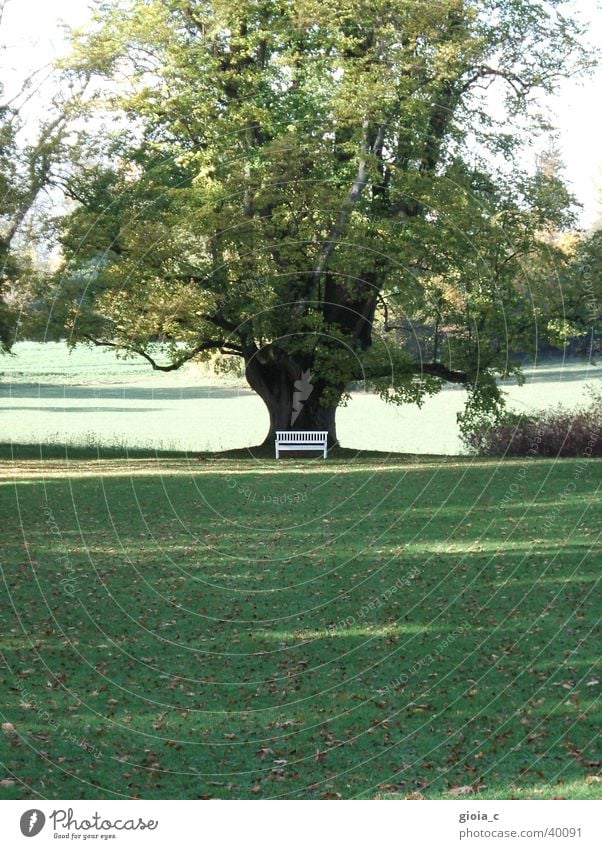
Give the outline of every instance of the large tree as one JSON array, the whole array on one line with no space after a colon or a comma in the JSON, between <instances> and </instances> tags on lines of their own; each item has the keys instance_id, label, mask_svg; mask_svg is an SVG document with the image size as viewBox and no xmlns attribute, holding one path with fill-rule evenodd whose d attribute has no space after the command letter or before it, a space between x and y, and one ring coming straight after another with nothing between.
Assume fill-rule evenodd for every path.
<instances>
[{"instance_id":1,"label":"large tree","mask_svg":"<svg viewBox=\"0 0 602 849\"><path fill-rule=\"evenodd\" d=\"M24 79L19 80L12 73L9 87L6 80L0 78L0 352L9 351L16 338L21 310L32 290L33 278L37 272L29 227L42 195L52 185L59 161L63 158L62 144L67 130L69 113L83 90L80 85L80 80L85 82L86 76L80 72L78 81L68 73L50 80L48 70L32 69ZM7 0L0 0L0 39L2 34L2 26ZM0 53L5 49L0 43Z\"/></svg>"},{"instance_id":2,"label":"large tree","mask_svg":"<svg viewBox=\"0 0 602 849\"><path fill-rule=\"evenodd\" d=\"M221 355L243 359L247 380L270 410L270 440L275 429L327 429L335 442L335 410L352 384L363 380L393 401L416 401L450 381L468 387L472 408L499 404L495 376L514 369L508 349L529 345L531 304L523 264L546 228L563 226L568 221L566 192L553 191L545 175L526 176L516 165L517 152L538 119L531 114L536 95L552 91L558 79L585 65L578 25L563 16L561 0L371 0L133 0L129 3L104 3L94 30L76 39L71 66L96 79L95 95L88 103L90 124L81 136L66 189L78 207L65 221L62 240L65 258L54 314L66 322L72 342L84 340L143 355L156 369L173 370L190 359Z\"/></svg>"}]
</instances>

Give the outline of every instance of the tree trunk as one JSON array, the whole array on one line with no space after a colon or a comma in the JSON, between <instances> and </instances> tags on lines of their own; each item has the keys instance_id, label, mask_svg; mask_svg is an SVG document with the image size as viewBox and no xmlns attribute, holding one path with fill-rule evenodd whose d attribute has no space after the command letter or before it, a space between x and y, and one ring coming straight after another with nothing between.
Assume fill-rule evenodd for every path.
<instances>
[{"instance_id":1,"label":"tree trunk","mask_svg":"<svg viewBox=\"0 0 602 849\"><path fill-rule=\"evenodd\" d=\"M336 428L336 405L325 405L317 403L305 403L300 412L294 409L291 399L271 398L267 400L264 398L270 417L270 423L269 430L264 441L264 445L273 444L277 430L299 430L328 431L328 445L331 449L337 443Z\"/></svg>"},{"instance_id":2,"label":"tree trunk","mask_svg":"<svg viewBox=\"0 0 602 849\"><path fill-rule=\"evenodd\" d=\"M250 385L260 396L266 405L270 419L269 430L262 445L274 445L276 430L319 430L328 432L328 445L331 449L337 443L335 418L338 403L343 391L343 387L332 388L311 374L311 367L303 369L290 362L278 362L260 363L255 356L246 361L246 376ZM324 394L328 388L329 392L328 403L324 403Z\"/></svg>"}]
</instances>

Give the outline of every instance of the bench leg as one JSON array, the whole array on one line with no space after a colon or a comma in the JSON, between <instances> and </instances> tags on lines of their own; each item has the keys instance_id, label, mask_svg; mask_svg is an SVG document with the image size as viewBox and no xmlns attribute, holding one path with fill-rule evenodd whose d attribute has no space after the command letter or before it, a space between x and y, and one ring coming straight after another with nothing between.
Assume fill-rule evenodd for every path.
<instances>
[{"instance_id":1,"label":"bench leg","mask_svg":"<svg viewBox=\"0 0 602 849\"><path fill-rule=\"evenodd\" d=\"M276 459L279 459L279 450L277 446L275 450L275 455Z\"/></svg>"},{"instance_id":2,"label":"bench leg","mask_svg":"<svg viewBox=\"0 0 602 849\"><path fill-rule=\"evenodd\" d=\"M323 459L327 459L327 447L325 446L323 450Z\"/></svg>"}]
</instances>

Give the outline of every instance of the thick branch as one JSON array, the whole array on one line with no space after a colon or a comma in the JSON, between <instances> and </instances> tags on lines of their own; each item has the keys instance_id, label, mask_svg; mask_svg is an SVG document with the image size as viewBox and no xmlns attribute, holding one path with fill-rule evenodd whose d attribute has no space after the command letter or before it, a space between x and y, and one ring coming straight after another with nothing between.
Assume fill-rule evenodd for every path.
<instances>
[{"instance_id":1,"label":"thick branch","mask_svg":"<svg viewBox=\"0 0 602 849\"><path fill-rule=\"evenodd\" d=\"M364 139L356 176L349 190L346 198L340 210L336 221L332 226L327 239L319 255L314 271L314 279L320 278L343 230L353 206L361 196L367 184L367 162L371 149L369 138L369 124L367 120L363 122ZM380 127L376 141L379 142L384 131L384 127Z\"/></svg>"},{"instance_id":2,"label":"thick branch","mask_svg":"<svg viewBox=\"0 0 602 849\"><path fill-rule=\"evenodd\" d=\"M450 369L440 363L419 363L409 366L404 373L413 376L420 376L427 375L439 378L447 382L457 384L465 384L469 382L469 376L466 372ZM389 364L382 372L372 372L358 375L358 379L365 377L369 380L374 380L380 377L387 378L391 376L391 368Z\"/></svg>"},{"instance_id":3,"label":"thick branch","mask_svg":"<svg viewBox=\"0 0 602 849\"><path fill-rule=\"evenodd\" d=\"M510 85L518 96L526 94L532 86L516 74L510 71L496 68L486 65L480 65L475 69L475 73L465 82L461 90L462 93L466 92L476 82L481 79L488 77L497 77L501 78Z\"/></svg>"},{"instance_id":4,"label":"thick branch","mask_svg":"<svg viewBox=\"0 0 602 849\"><path fill-rule=\"evenodd\" d=\"M211 314L203 314L200 318L213 324L218 327L231 332L236 332L238 325L228 320L218 311Z\"/></svg>"},{"instance_id":5,"label":"thick branch","mask_svg":"<svg viewBox=\"0 0 602 849\"><path fill-rule=\"evenodd\" d=\"M158 364L154 358L143 349L135 346L117 343L106 340L101 340L96 338L89 334L84 334L84 338L91 342L95 345L101 347L108 347L132 352L142 356L152 366L153 370L165 372L170 372L178 369L187 362L203 351L213 349L220 350L224 349L224 353L230 353L242 356L242 349L223 339L217 340L208 340L199 344L171 363L167 365ZM226 352L226 348L231 349Z\"/></svg>"},{"instance_id":6,"label":"thick branch","mask_svg":"<svg viewBox=\"0 0 602 849\"><path fill-rule=\"evenodd\" d=\"M440 363L435 362L433 363L417 363L413 370L414 374L420 375L425 374L440 378L450 383L460 384L464 384L468 382L469 378L467 373L450 369Z\"/></svg>"}]
</instances>

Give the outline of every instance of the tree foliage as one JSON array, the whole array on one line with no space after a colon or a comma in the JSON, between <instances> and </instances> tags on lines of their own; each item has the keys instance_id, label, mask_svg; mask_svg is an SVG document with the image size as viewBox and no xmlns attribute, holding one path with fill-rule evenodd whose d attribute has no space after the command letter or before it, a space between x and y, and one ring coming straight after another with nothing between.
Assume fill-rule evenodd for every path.
<instances>
[{"instance_id":1,"label":"tree foliage","mask_svg":"<svg viewBox=\"0 0 602 849\"><path fill-rule=\"evenodd\" d=\"M92 128L82 133L67 190L78 206L65 222L62 240L66 260L60 282L61 313L54 305L58 325L66 324L72 341L88 340L145 356L155 368L172 369L193 358L221 355L241 357L250 384L268 404L272 429L289 427L295 382L309 370L314 389L294 427L326 426L334 439L334 410L351 383L362 379L392 401L418 401L450 380L468 387L472 406L492 408L500 403L494 376L515 370L509 351L532 343L533 301L529 299L528 258L539 248L541 232L570 224L570 197L553 175L522 173L516 163L520 147L539 120L532 109L536 95L552 91L559 78L583 68L587 61L577 24L563 15L563 3L532 0L336 0L133 0L129 3L103 3L94 30L76 39L70 65L96 80L95 96L87 102Z\"/></svg>"},{"instance_id":2,"label":"tree foliage","mask_svg":"<svg viewBox=\"0 0 602 849\"><path fill-rule=\"evenodd\" d=\"M31 74L11 96L5 95L5 81L0 78L0 351L8 351L15 340L20 309L31 292L31 282L36 272L27 243L27 225L42 193L52 182L54 170L62 156L62 145L67 125L69 106L75 90L58 91L50 100L39 106L36 120L24 116L24 104L36 97L38 72L32 70ZM5 2L0 2L0 25L3 17Z\"/></svg>"}]
</instances>

